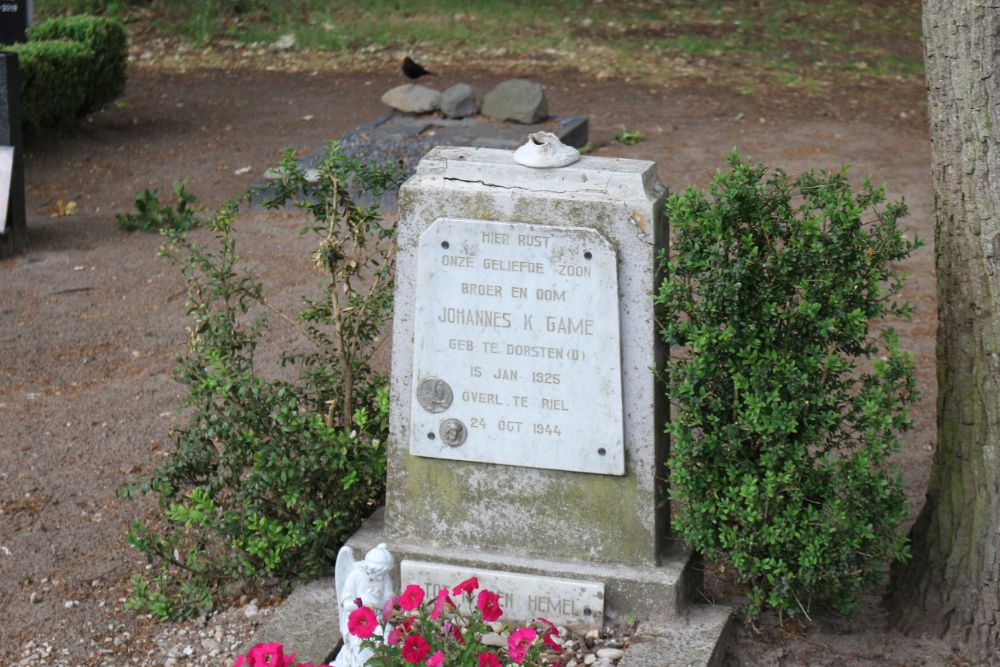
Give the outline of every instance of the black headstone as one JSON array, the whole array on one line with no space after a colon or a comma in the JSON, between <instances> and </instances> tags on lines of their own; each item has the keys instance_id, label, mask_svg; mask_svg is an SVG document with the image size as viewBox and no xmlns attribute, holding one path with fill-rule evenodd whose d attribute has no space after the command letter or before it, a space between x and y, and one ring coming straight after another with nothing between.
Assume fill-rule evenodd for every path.
<instances>
[{"instance_id":1,"label":"black headstone","mask_svg":"<svg viewBox=\"0 0 1000 667\"><path fill-rule=\"evenodd\" d=\"M9 256L24 248L26 241L26 218L23 169L23 152L20 95L17 54L0 52L0 145L14 146L14 157L11 178L5 231L0 236L0 258Z\"/></svg>"},{"instance_id":2,"label":"black headstone","mask_svg":"<svg viewBox=\"0 0 1000 667\"><path fill-rule=\"evenodd\" d=\"M26 29L31 24L32 0L0 0L0 44L12 44L26 41Z\"/></svg>"}]
</instances>

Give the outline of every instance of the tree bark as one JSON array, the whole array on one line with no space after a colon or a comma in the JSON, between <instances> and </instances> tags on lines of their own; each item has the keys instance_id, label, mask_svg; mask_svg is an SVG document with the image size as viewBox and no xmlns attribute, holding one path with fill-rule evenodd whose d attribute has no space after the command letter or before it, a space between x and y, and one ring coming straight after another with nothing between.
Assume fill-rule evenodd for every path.
<instances>
[{"instance_id":1,"label":"tree bark","mask_svg":"<svg viewBox=\"0 0 1000 667\"><path fill-rule=\"evenodd\" d=\"M938 440L926 503L912 531L912 560L894 571L894 602L898 625L908 633L938 636L961 648L972 660L993 660L1000 654L1000 369L1000 145L995 134L1000 128L1000 0L923 0L923 26L933 160L936 229L935 234L939 325L937 339L938 404L937 409Z\"/></svg>"}]
</instances>

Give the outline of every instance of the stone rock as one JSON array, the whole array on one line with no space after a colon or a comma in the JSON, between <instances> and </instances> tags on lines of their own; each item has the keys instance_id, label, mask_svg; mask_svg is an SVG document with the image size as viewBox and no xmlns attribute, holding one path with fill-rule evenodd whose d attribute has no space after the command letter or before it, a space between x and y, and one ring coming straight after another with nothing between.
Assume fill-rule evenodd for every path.
<instances>
[{"instance_id":1,"label":"stone rock","mask_svg":"<svg viewBox=\"0 0 1000 667\"><path fill-rule=\"evenodd\" d=\"M584 658L584 664L589 666L594 664L597 660L596 655L592 653L588 653Z\"/></svg>"},{"instance_id":2,"label":"stone rock","mask_svg":"<svg viewBox=\"0 0 1000 667\"><path fill-rule=\"evenodd\" d=\"M465 83L458 83L445 90L441 95L440 108L443 114L449 118L463 118L477 113L479 109L472 87Z\"/></svg>"},{"instance_id":3,"label":"stone rock","mask_svg":"<svg viewBox=\"0 0 1000 667\"><path fill-rule=\"evenodd\" d=\"M547 101L545 96L544 89L540 84L522 79L510 79L499 84L484 96L482 108L482 114L498 120L511 120L525 124L536 123L548 117Z\"/></svg>"},{"instance_id":4,"label":"stone rock","mask_svg":"<svg viewBox=\"0 0 1000 667\"><path fill-rule=\"evenodd\" d=\"M601 658L613 661L621 659L624 654L622 650L614 648L604 648L597 650L596 655Z\"/></svg>"},{"instance_id":5,"label":"stone rock","mask_svg":"<svg viewBox=\"0 0 1000 667\"><path fill-rule=\"evenodd\" d=\"M296 44L296 37L294 33L288 33L280 36L271 46L276 50L287 50L293 48Z\"/></svg>"},{"instance_id":6,"label":"stone rock","mask_svg":"<svg viewBox=\"0 0 1000 667\"><path fill-rule=\"evenodd\" d=\"M483 645L493 647L506 647L508 644L508 640L501 635L495 632L493 633L488 633L483 635L480 640Z\"/></svg>"},{"instance_id":7,"label":"stone rock","mask_svg":"<svg viewBox=\"0 0 1000 667\"><path fill-rule=\"evenodd\" d=\"M440 92L426 86L411 83L395 87L385 93L381 99L383 103L395 109L408 113L425 113L437 110L440 106L442 97Z\"/></svg>"}]
</instances>

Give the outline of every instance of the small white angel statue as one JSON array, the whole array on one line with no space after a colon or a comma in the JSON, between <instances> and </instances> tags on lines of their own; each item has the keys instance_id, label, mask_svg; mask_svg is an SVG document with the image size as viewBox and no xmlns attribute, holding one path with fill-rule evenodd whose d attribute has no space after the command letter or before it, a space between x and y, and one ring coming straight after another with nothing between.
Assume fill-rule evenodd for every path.
<instances>
[{"instance_id":1,"label":"small white angel statue","mask_svg":"<svg viewBox=\"0 0 1000 667\"><path fill-rule=\"evenodd\" d=\"M335 579L340 629L343 645L334 662L334 667L364 667L371 656L371 651L362 647L360 638L351 635L348 629L348 616L361 605L371 607L382 622L381 614L386 603L394 597L390 575L394 564L394 559L384 543L368 551L363 561L355 561L352 548L344 546L339 550L335 568Z\"/></svg>"}]
</instances>

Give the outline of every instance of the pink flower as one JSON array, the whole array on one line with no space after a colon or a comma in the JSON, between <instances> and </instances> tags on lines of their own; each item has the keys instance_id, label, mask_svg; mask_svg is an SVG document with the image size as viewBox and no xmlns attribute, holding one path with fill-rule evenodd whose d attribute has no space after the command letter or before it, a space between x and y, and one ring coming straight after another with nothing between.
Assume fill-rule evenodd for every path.
<instances>
[{"instance_id":1,"label":"pink flower","mask_svg":"<svg viewBox=\"0 0 1000 667\"><path fill-rule=\"evenodd\" d=\"M442 667L444 662L444 652L441 650L437 650L427 661L427 667Z\"/></svg>"},{"instance_id":2,"label":"pink flower","mask_svg":"<svg viewBox=\"0 0 1000 667\"><path fill-rule=\"evenodd\" d=\"M440 618L444 604L447 604L453 608L456 606L449 596L447 587L439 590L431 616L432 619L436 619Z\"/></svg>"},{"instance_id":3,"label":"pink flower","mask_svg":"<svg viewBox=\"0 0 1000 667\"><path fill-rule=\"evenodd\" d=\"M270 643L261 643L256 645L250 649L246 656L245 665L252 667L285 667L295 658L294 653L286 657L283 653L283 648L282 644L275 642Z\"/></svg>"},{"instance_id":4,"label":"pink flower","mask_svg":"<svg viewBox=\"0 0 1000 667\"><path fill-rule=\"evenodd\" d=\"M430 647L428 643L422 636L414 634L406 637L401 653L404 660L411 663L420 663L429 651Z\"/></svg>"},{"instance_id":5,"label":"pink flower","mask_svg":"<svg viewBox=\"0 0 1000 667\"><path fill-rule=\"evenodd\" d=\"M445 622L442 627L443 632L445 636L449 634L454 638L456 642L463 646L466 644L465 640L458 626Z\"/></svg>"},{"instance_id":6,"label":"pink flower","mask_svg":"<svg viewBox=\"0 0 1000 667\"><path fill-rule=\"evenodd\" d=\"M383 621L389 621L392 617L396 610L400 608L399 604L400 600L398 596L393 596L387 600L383 607L382 616Z\"/></svg>"},{"instance_id":7,"label":"pink flower","mask_svg":"<svg viewBox=\"0 0 1000 667\"><path fill-rule=\"evenodd\" d=\"M514 662L519 663L523 661L529 648L537 637L537 632L533 628L527 627L522 627L512 632L508 640L508 655Z\"/></svg>"},{"instance_id":8,"label":"pink flower","mask_svg":"<svg viewBox=\"0 0 1000 667\"><path fill-rule=\"evenodd\" d=\"M378 622L376 617L374 611L367 607L362 606L351 612L348 618L348 629L351 634L362 639L366 639L370 637L376 629Z\"/></svg>"},{"instance_id":9,"label":"pink flower","mask_svg":"<svg viewBox=\"0 0 1000 667\"><path fill-rule=\"evenodd\" d=\"M502 667L500 660L495 654L487 652L478 653L477 663L477 667Z\"/></svg>"},{"instance_id":10,"label":"pink flower","mask_svg":"<svg viewBox=\"0 0 1000 667\"><path fill-rule=\"evenodd\" d=\"M407 618L391 630L387 639L387 643L392 646L396 645L403 636L408 633L414 624L415 620L414 618Z\"/></svg>"},{"instance_id":11,"label":"pink flower","mask_svg":"<svg viewBox=\"0 0 1000 667\"><path fill-rule=\"evenodd\" d=\"M255 645L245 656L238 656L233 667L291 667L294 661L295 654L283 655L283 646L279 643L264 643ZM329 665L314 666L311 662L298 663L298 667L329 667Z\"/></svg>"},{"instance_id":12,"label":"pink flower","mask_svg":"<svg viewBox=\"0 0 1000 667\"><path fill-rule=\"evenodd\" d=\"M484 589L479 592L477 599L477 605L485 622L493 622L500 618L503 612L498 603L500 599L498 595L486 589Z\"/></svg>"},{"instance_id":13,"label":"pink flower","mask_svg":"<svg viewBox=\"0 0 1000 667\"><path fill-rule=\"evenodd\" d=\"M423 589L419 586L410 584L398 598L398 603L403 610L412 611L421 605L424 599L425 593Z\"/></svg>"},{"instance_id":14,"label":"pink flower","mask_svg":"<svg viewBox=\"0 0 1000 667\"><path fill-rule=\"evenodd\" d=\"M466 580L455 586L452 590L452 595L460 595L464 593L472 594L479 586L478 579L474 576Z\"/></svg>"},{"instance_id":15,"label":"pink flower","mask_svg":"<svg viewBox=\"0 0 1000 667\"><path fill-rule=\"evenodd\" d=\"M563 652L563 647L558 644L554 641L553 636L558 636L558 632L555 625L550 621L544 618L540 617L536 619L546 625L542 636L543 642L557 654Z\"/></svg>"}]
</instances>

